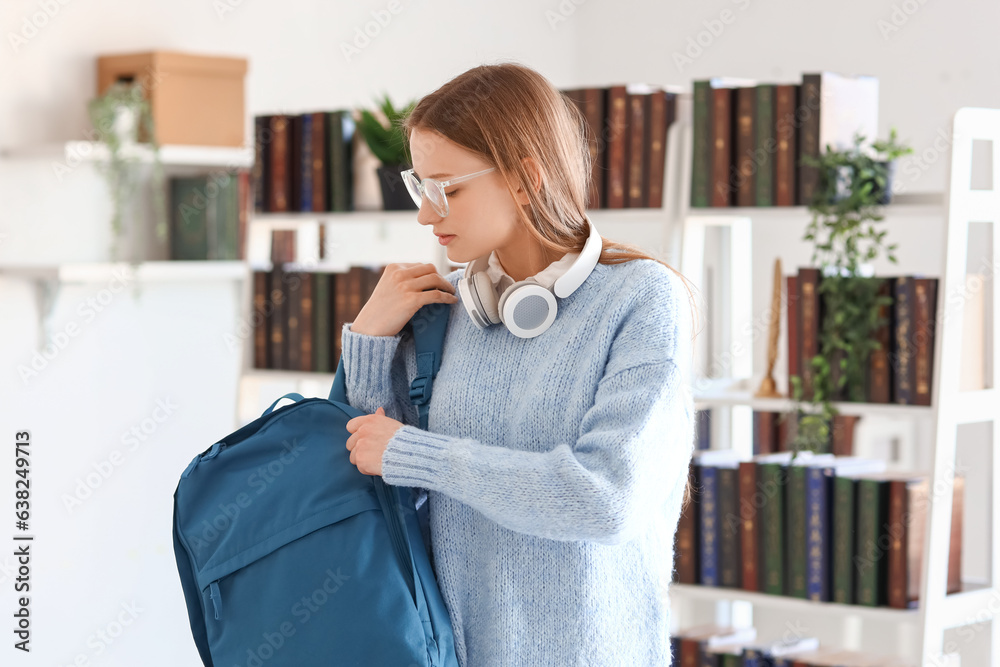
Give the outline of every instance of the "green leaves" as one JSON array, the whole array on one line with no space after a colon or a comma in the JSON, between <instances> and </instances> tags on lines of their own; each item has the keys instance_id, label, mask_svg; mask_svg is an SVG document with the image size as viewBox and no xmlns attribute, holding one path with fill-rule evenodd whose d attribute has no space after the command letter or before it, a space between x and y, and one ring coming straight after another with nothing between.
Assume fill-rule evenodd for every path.
<instances>
[{"instance_id":1,"label":"green leaves","mask_svg":"<svg viewBox=\"0 0 1000 667\"><path fill-rule=\"evenodd\" d=\"M388 95L386 93L382 100L378 101L378 107L386 119L388 127L368 109L361 109L358 129L373 153L383 165L412 165L409 149L402 126L403 122L415 107L416 102L411 102L402 109L395 109Z\"/></svg>"}]
</instances>

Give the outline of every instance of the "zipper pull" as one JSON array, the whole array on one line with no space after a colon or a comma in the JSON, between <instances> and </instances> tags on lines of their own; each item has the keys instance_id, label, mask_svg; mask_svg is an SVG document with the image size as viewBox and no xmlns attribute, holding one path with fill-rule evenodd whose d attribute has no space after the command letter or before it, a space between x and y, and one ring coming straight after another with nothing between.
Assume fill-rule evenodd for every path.
<instances>
[{"instance_id":1,"label":"zipper pull","mask_svg":"<svg viewBox=\"0 0 1000 667\"><path fill-rule=\"evenodd\" d=\"M222 602L220 589L217 582L212 582L210 585L210 596L213 602L215 614L215 619L219 620L221 616L221 608Z\"/></svg>"}]
</instances>

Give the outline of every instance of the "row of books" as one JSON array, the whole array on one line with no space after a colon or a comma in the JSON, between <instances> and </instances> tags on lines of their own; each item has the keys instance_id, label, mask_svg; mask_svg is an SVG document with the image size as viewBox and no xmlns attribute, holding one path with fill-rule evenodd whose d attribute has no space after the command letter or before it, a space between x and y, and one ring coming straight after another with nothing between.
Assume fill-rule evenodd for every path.
<instances>
[{"instance_id":1,"label":"row of books","mask_svg":"<svg viewBox=\"0 0 1000 667\"><path fill-rule=\"evenodd\" d=\"M743 461L731 450L696 451L689 470L694 493L678 524L675 571L677 583L733 588L825 602L901 608L916 607L918 601L929 496L929 477L922 473L886 473L885 461L800 452L793 460L790 452L762 455ZM964 479L956 475L954 482L951 538L947 584L948 594L961 589L961 544Z\"/></svg>"},{"instance_id":2,"label":"row of books","mask_svg":"<svg viewBox=\"0 0 1000 667\"><path fill-rule=\"evenodd\" d=\"M663 186L665 173L668 129L677 117L677 92L660 87L641 83L570 89L561 91L575 104L586 121L590 133L591 174L588 208L661 208L663 204Z\"/></svg>"},{"instance_id":3,"label":"row of books","mask_svg":"<svg viewBox=\"0 0 1000 667\"><path fill-rule=\"evenodd\" d=\"M895 657L852 651L843 651L833 647L821 645L817 637L794 634L770 641L758 639L756 628L736 628L713 625L702 625L684 629L671 635L671 665L678 667L910 667L909 663Z\"/></svg>"},{"instance_id":4,"label":"row of books","mask_svg":"<svg viewBox=\"0 0 1000 667\"><path fill-rule=\"evenodd\" d=\"M855 131L874 141L878 128L878 79L870 76L848 76L832 72L804 73L799 83L760 83L752 80L720 77L693 81L693 141L691 207L764 206L809 205L820 183L818 167L803 165L803 156L818 157L828 144L840 150L852 145Z\"/></svg>"},{"instance_id":5,"label":"row of books","mask_svg":"<svg viewBox=\"0 0 1000 667\"><path fill-rule=\"evenodd\" d=\"M248 170L238 170L234 172L215 172L210 174L168 178L168 230L171 260L245 260L246 238L250 200L250 180Z\"/></svg>"},{"instance_id":6,"label":"row of books","mask_svg":"<svg viewBox=\"0 0 1000 667\"><path fill-rule=\"evenodd\" d=\"M254 189L254 210L258 212L333 212L353 210L353 162L356 121L354 111L344 109L296 114L276 114L254 116L255 141L252 173Z\"/></svg>"},{"instance_id":7,"label":"row of books","mask_svg":"<svg viewBox=\"0 0 1000 667\"><path fill-rule=\"evenodd\" d=\"M385 267L352 266L345 272L285 270L285 264L276 263L271 271L253 271L253 309L251 317L254 344L253 362L255 368L333 373L341 356L341 331L345 323L353 322L372 293Z\"/></svg>"},{"instance_id":8,"label":"row of books","mask_svg":"<svg viewBox=\"0 0 1000 667\"><path fill-rule=\"evenodd\" d=\"M874 334L881 348L871 354L865 380L864 395L867 402L930 406L935 339L938 279L918 276L874 277L879 283L878 295L892 300L890 305L880 307L880 317L885 322ZM789 377L801 376L804 397L809 400L814 394L815 371L809 361L820 352L820 334L828 309L820 291L823 277L819 268L799 268L797 275L786 276ZM829 361L833 380L839 376L839 356L835 354ZM836 400L848 400L847 385L832 397Z\"/></svg>"}]
</instances>

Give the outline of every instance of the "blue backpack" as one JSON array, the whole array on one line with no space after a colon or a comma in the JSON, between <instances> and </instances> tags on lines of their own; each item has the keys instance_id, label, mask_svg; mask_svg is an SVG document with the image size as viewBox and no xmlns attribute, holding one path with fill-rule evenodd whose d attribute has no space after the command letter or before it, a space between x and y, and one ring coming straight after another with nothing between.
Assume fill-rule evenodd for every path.
<instances>
[{"instance_id":1,"label":"blue backpack","mask_svg":"<svg viewBox=\"0 0 1000 667\"><path fill-rule=\"evenodd\" d=\"M343 363L340 359L329 399L289 394L278 399L259 417L196 456L182 474L174 495L173 546L194 640L205 667L337 666L458 667L450 619L435 579L428 549L426 493L421 489L386 485L380 476L364 475L349 461L347 421L364 413L347 404ZM421 428L426 429L432 380L439 369L448 309L431 303L418 311L407 325L414 333L419 371L410 391L411 402L417 406ZM298 401L275 410L275 405L286 396Z\"/></svg>"}]
</instances>

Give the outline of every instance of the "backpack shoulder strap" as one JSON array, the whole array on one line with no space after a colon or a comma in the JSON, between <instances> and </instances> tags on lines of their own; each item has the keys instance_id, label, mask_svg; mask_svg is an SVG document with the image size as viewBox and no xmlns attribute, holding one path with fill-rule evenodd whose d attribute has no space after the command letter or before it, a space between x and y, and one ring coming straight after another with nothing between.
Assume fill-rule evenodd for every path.
<instances>
[{"instance_id":1,"label":"backpack shoulder strap","mask_svg":"<svg viewBox=\"0 0 1000 667\"><path fill-rule=\"evenodd\" d=\"M450 304L440 303L433 303L422 306L406 324L411 330L414 338L417 367L417 375L411 384L409 395L412 404L417 407L421 429L426 430L433 379L440 368L445 334L450 313ZM346 403L346 383L342 354L331 389L329 400Z\"/></svg>"},{"instance_id":2,"label":"backpack shoulder strap","mask_svg":"<svg viewBox=\"0 0 1000 667\"><path fill-rule=\"evenodd\" d=\"M445 335L451 307L445 303L431 303L423 306L418 310L408 323L413 332L416 356L417 374L411 384L409 395L411 403L417 407L421 429L427 430L428 426L429 403L432 392L432 383L438 372L441 362Z\"/></svg>"}]
</instances>

